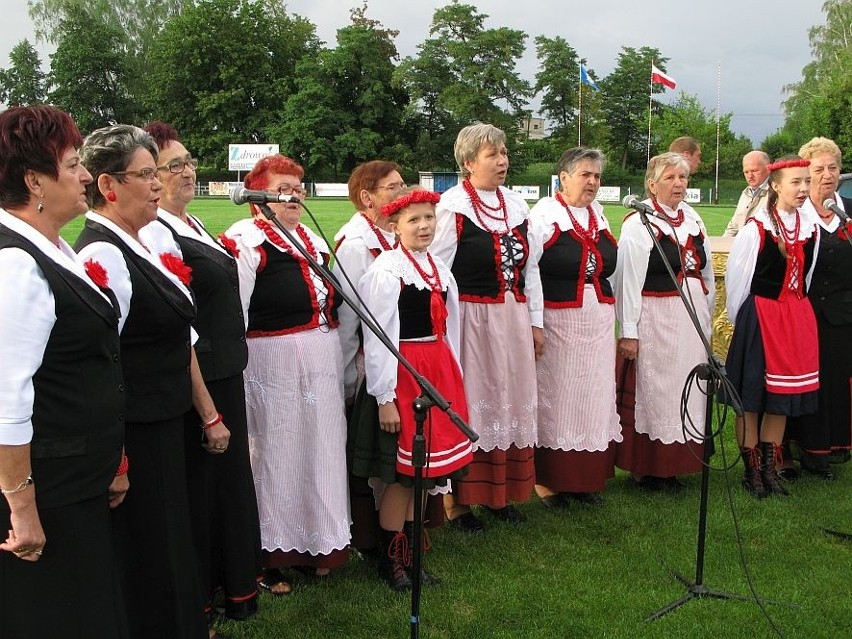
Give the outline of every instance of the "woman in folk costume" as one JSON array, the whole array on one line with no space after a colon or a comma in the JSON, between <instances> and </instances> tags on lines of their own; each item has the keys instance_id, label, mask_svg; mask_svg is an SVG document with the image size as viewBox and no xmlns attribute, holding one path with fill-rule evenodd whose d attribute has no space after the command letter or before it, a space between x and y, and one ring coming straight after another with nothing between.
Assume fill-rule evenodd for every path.
<instances>
[{"instance_id":1,"label":"woman in folk costume","mask_svg":"<svg viewBox=\"0 0 852 639\"><path fill-rule=\"evenodd\" d=\"M616 315L620 325L619 354L626 361L625 366L635 366L635 417L631 420L622 413L623 443L618 447L616 465L631 472L633 481L640 487L649 490L679 489L683 487L678 476L700 471L702 462L701 432L684 432L679 400L685 382L694 366L708 359L703 344L665 267L665 263L638 214L627 215L621 230L614 284ZM656 214L647 216L665 256L694 308L705 336L709 339L715 294L713 273L705 227L698 213L684 202L690 167L681 154L669 152L651 158L645 175L646 204L654 208ZM703 425L706 401L693 387L687 411L693 423Z\"/></svg>"},{"instance_id":2,"label":"woman in folk costume","mask_svg":"<svg viewBox=\"0 0 852 639\"><path fill-rule=\"evenodd\" d=\"M605 158L600 150L578 147L564 152L557 167L561 188L554 198L545 197L534 206L530 214L531 234L537 236L532 246L541 247L531 258L538 262L544 297L544 332L548 347L537 362L538 382L538 445L535 450L537 492L546 506L565 508L569 499L592 505L601 503L606 480L614 475L614 443L621 441L621 427L616 409L614 299L608 278L615 270L617 247L602 207L595 199L600 183Z\"/></svg>"},{"instance_id":3,"label":"woman in folk costume","mask_svg":"<svg viewBox=\"0 0 852 639\"><path fill-rule=\"evenodd\" d=\"M361 278L379 254L392 248L396 241L394 234L387 227L387 219L380 214L382 206L390 202L405 185L400 173L401 169L396 163L383 160L373 160L358 165L353 171L348 181L349 199L357 211L335 236L335 261L333 269L342 290L356 303L354 292ZM379 544L378 521L374 493L368 479L349 475L349 494L352 519L352 546L363 555L370 557L377 553ZM348 304L341 304L339 311L339 334L343 355L344 377L344 393L347 409L351 409L357 391L364 379L361 327L358 315ZM351 453L352 440L347 438L347 450Z\"/></svg>"},{"instance_id":4,"label":"woman in folk costume","mask_svg":"<svg viewBox=\"0 0 852 639\"><path fill-rule=\"evenodd\" d=\"M456 355L459 351L459 323L458 290L451 272L442 261L427 250L434 236L436 221L434 206L440 198L436 193L416 188L401 191L397 199L381 208L398 240L397 247L378 256L361 281L359 288L364 302L402 354L451 404L454 411L467 421L468 417L461 371ZM413 538L412 441L416 431L411 402L420 395L420 387L408 371L396 362L393 356L372 332L364 331L366 392L360 391L355 407L355 454L352 473L361 477L377 477L387 484L378 507L382 548L378 563L380 576L396 591L411 586L405 558ZM425 489L447 484L449 478L459 478L472 457L471 443L439 409L433 407L424 426L426 442ZM435 583L436 579L424 571L424 583Z\"/></svg>"},{"instance_id":5,"label":"woman in folk costume","mask_svg":"<svg viewBox=\"0 0 852 639\"><path fill-rule=\"evenodd\" d=\"M817 218L799 209L808 197L810 188L809 161L793 155L770 164L769 189L766 209L759 211L737 234L729 256L726 275L727 311L735 326L726 364L730 379L741 397L744 411L744 426L737 435L746 469L744 487L756 497L789 494L778 480L777 467L782 462L781 444L784 437L787 418L816 412L819 383L819 362L816 319L806 293L819 247L820 235Z\"/></svg>"},{"instance_id":6,"label":"woman in folk costume","mask_svg":"<svg viewBox=\"0 0 852 639\"><path fill-rule=\"evenodd\" d=\"M345 450L346 422L344 413L342 352L336 330L338 301L325 280L317 275L291 241L252 205L253 218L236 222L224 233L236 246L242 304L247 324L248 364L244 374L250 451L258 503L265 571L259 585L277 596L292 590L279 569L292 568L321 576L347 561L350 527ZM302 167L282 154L262 158L245 178L245 188L304 198ZM277 220L318 261L328 264L329 249L321 239L300 222L301 201L270 204Z\"/></svg>"},{"instance_id":7,"label":"woman in folk costume","mask_svg":"<svg viewBox=\"0 0 852 639\"><path fill-rule=\"evenodd\" d=\"M815 137L800 148L799 156L810 161L809 170L811 177L810 195L802 207L802 211L818 216L820 227L820 249L808 294L816 316L819 341L819 361L820 381L818 411L792 420L787 429L788 437L798 445L793 447L804 470L826 480L833 480L835 476L830 464L848 461L852 442L852 399L850 392L852 372L852 250L848 238L852 236L852 223L845 223L831 210L822 206L826 199L832 199L847 215L852 214L852 199L841 196L837 191L842 163L841 150L834 141L823 137Z\"/></svg>"},{"instance_id":8,"label":"woman in folk costume","mask_svg":"<svg viewBox=\"0 0 852 639\"><path fill-rule=\"evenodd\" d=\"M545 350L542 326L542 297L537 262L529 259L528 206L520 195L503 187L509 164L504 132L489 124L474 124L461 130L455 144L455 157L464 177L462 183L444 192L438 205L438 226L432 252L450 266L459 286L461 322L461 364L465 372L465 388L471 415L471 428L481 437L474 445L474 459L464 480L453 483L453 494L444 500L448 518L456 526L468 532L483 532L484 524L471 512L470 505L483 504L498 519L516 524L525 518L510 502L528 500L535 483L533 451L537 441L537 402L535 358Z\"/></svg>"}]
</instances>

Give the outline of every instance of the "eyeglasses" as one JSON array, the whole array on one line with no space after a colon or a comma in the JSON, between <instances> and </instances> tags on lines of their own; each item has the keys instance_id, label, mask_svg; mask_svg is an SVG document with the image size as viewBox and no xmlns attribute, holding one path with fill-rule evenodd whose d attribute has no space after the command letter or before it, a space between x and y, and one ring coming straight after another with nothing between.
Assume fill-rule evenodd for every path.
<instances>
[{"instance_id":1,"label":"eyeglasses","mask_svg":"<svg viewBox=\"0 0 852 639\"><path fill-rule=\"evenodd\" d=\"M185 169L187 165L194 170L196 170L199 164L199 160L195 158L191 158L187 159L174 159L167 164L156 167L159 170L168 170L169 173L176 174L182 173Z\"/></svg>"},{"instance_id":2,"label":"eyeglasses","mask_svg":"<svg viewBox=\"0 0 852 639\"><path fill-rule=\"evenodd\" d=\"M374 188L377 190L382 189L391 192L395 192L405 188L406 184L403 182L397 182L381 186L379 184Z\"/></svg>"},{"instance_id":3,"label":"eyeglasses","mask_svg":"<svg viewBox=\"0 0 852 639\"><path fill-rule=\"evenodd\" d=\"M110 175L117 176L130 176L142 178L145 182L153 182L157 177L157 170L149 167L144 168L139 170L119 171L109 173Z\"/></svg>"},{"instance_id":4,"label":"eyeglasses","mask_svg":"<svg viewBox=\"0 0 852 639\"><path fill-rule=\"evenodd\" d=\"M281 195L295 195L299 197L303 197L307 192L307 191L299 186L292 187L283 185L276 189L277 193Z\"/></svg>"}]
</instances>

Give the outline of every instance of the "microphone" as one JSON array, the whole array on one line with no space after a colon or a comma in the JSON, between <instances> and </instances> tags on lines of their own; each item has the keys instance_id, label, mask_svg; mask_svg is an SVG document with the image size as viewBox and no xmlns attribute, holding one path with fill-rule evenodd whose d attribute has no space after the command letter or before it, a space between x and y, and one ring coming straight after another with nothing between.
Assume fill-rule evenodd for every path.
<instances>
[{"instance_id":1,"label":"microphone","mask_svg":"<svg viewBox=\"0 0 852 639\"><path fill-rule=\"evenodd\" d=\"M656 212L653 207L640 201L635 195L627 195L622 199L622 204L625 208L632 209L644 214L656 216Z\"/></svg>"},{"instance_id":2,"label":"microphone","mask_svg":"<svg viewBox=\"0 0 852 639\"><path fill-rule=\"evenodd\" d=\"M301 204L301 200L296 195L287 195L255 190L251 190L240 187L236 187L230 190L230 198L235 205L240 205L251 202L257 204L280 203L296 203Z\"/></svg>"},{"instance_id":3,"label":"microphone","mask_svg":"<svg viewBox=\"0 0 852 639\"><path fill-rule=\"evenodd\" d=\"M823 201L823 208L830 210L836 214L844 224L844 225L850 223L850 218L843 209L842 209L833 199L829 198Z\"/></svg>"}]
</instances>

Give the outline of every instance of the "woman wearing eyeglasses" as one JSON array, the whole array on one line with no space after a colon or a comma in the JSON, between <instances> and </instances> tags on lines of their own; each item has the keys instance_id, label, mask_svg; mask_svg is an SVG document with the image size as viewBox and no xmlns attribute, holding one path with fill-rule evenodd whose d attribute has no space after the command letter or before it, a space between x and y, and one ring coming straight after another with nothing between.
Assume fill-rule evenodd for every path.
<instances>
[{"instance_id":1,"label":"woman wearing eyeglasses","mask_svg":"<svg viewBox=\"0 0 852 639\"><path fill-rule=\"evenodd\" d=\"M190 526L184 448L184 416L194 403L212 443L211 452L227 446L227 430L222 424L221 416L205 388L192 347L191 323L195 318L195 307L188 286L190 271L176 254L162 249L172 237L164 226L157 242L142 242L139 231L156 218L162 185L158 177L156 143L146 132L134 126L117 125L93 131L85 140L79 155L94 180L86 189L92 208L75 248L101 285L113 291L120 314L119 328L126 401L125 452L131 466L127 475L131 487L123 504L115 509L113 519L124 596L132 638L208 638L208 634ZM203 431L201 424L195 428L199 442Z\"/></svg>"},{"instance_id":2,"label":"woman wearing eyeglasses","mask_svg":"<svg viewBox=\"0 0 852 639\"><path fill-rule=\"evenodd\" d=\"M225 453L219 455L208 437L202 442L198 432L201 417L194 408L185 416L185 437L187 474L194 538L208 614L212 609L212 593L219 586L225 591L225 616L242 621L257 612L257 589L255 580L260 570L260 536L254 485L249 458L243 374L248 357L236 259L223 244L209 233L198 218L188 213L187 208L194 198L197 162L179 140L175 127L157 120L144 128L158 144L158 178L162 184L157 221L140 229L140 237L149 248L157 242L156 233L165 228L179 247L184 260L192 270L191 288L197 302L197 319L193 326L200 336L194 346L204 381L231 434ZM207 434L221 427L221 423L208 429Z\"/></svg>"},{"instance_id":3,"label":"woman wearing eyeglasses","mask_svg":"<svg viewBox=\"0 0 852 639\"><path fill-rule=\"evenodd\" d=\"M240 280L240 294L246 319L249 360L244 374L250 450L260 517L265 570L259 586L277 596L292 591L280 568L291 568L320 577L347 561L350 527L345 449L347 424L344 416L342 351L336 329L338 300L325 280L315 274L302 254L290 242L295 241L318 261L327 264L330 252L325 242L300 222L301 202L269 204L269 208L293 239L288 238L251 203L252 218L236 222L224 235L235 243ZM303 198L302 167L282 154L262 158L245 178L244 187Z\"/></svg>"}]
</instances>

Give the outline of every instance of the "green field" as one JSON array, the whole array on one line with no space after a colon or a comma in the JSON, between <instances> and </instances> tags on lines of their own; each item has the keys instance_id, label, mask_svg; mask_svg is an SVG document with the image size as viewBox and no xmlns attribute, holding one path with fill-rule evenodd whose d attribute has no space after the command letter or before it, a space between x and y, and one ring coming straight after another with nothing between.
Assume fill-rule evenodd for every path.
<instances>
[{"instance_id":1,"label":"green field","mask_svg":"<svg viewBox=\"0 0 852 639\"><path fill-rule=\"evenodd\" d=\"M190 206L190 212L201 218L212 233L216 234L224 230L237 220L250 215L248 205L236 206L227 198L210 198L197 198ZM323 232L331 240L336 232L352 215L354 211L350 201L340 198L325 198L323 199L308 199L305 204L315 216ZM696 208L704 220L711 235L721 235L733 212L733 207L699 206ZM607 204L604 209L617 238L620 230L621 221L628 211L618 204ZM82 217L68 225L62 232L63 237L73 244L82 227L83 222ZM306 212L301 220L313 228L317 228Z\"/></svg>"},{"instance_id":2,"label":"green field","mask_svg":"<svg viewBox=\"0 0 852 639\"><path fill-rule=\"evenodd\" d=\"M704 581L709 588L748 596L750 575L755 590L764 598L795 605L764 605L780 632L776 634L755 602L697 599L658 621L646 622L644 617L682 595L685 589L670 576L669 568L694 577L699 477L687 478L688 489L679 495L643 493L632 487L622 471L609 483L604 507L552 512L535 500L519 506L529 522L516 528L482 515L490 530L479 538L445 528L432 532L433 549L426 557L428 568L443 578L443 584L423 591L420 634L424 639L543 638L760 638L776 636L805 639L849 637L852 624L852 599L849 594L852 571L852 543L822 533L823 528L852 532L852 470L846 466L835 467L839 479L831 484L807 476L790 487L790 498L755 501L738 486L743 469L739 465L728 475L720 469L712 472ZM243 623L224 621L216 626L230 638L259 639L293 637L300 639L356 638L377 639L409 637L409 597L391 592L376 580L371 564L355 557L345 566L317 584L294 577L295 593L278 599L263 593L258 616ZM196 201L191 208L216 233L249 212L247 207L234 207L227 199ZM308 200L329 238L353 212L347 201ZM722 233L732 208L698 207L712 235ZM606 208L617 235L626 209L613 205ZM723 432L729 463L734 448L730 423ZM82 222L66 230L65 236L74 240ZM713 464L723 466L722 455L717 451Z\"/></svg>"}]
</instances>

